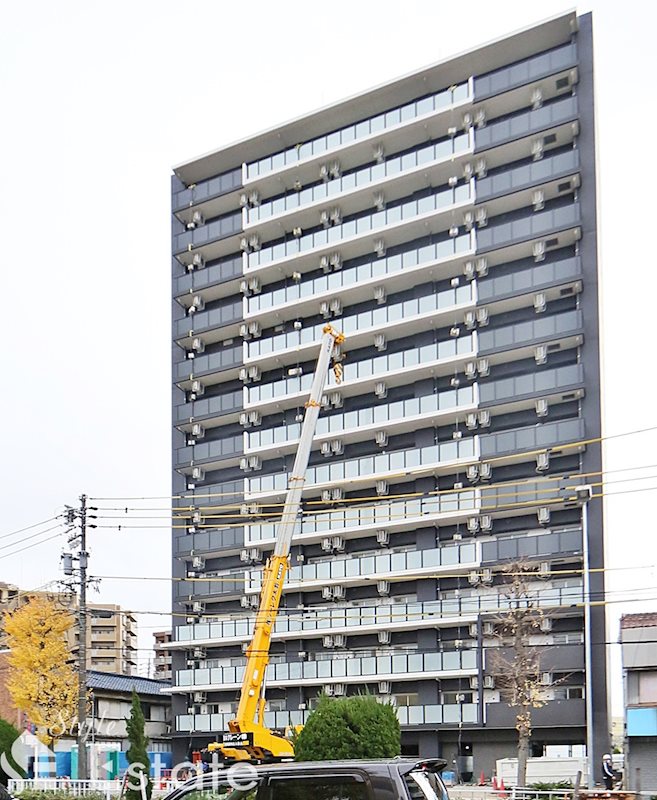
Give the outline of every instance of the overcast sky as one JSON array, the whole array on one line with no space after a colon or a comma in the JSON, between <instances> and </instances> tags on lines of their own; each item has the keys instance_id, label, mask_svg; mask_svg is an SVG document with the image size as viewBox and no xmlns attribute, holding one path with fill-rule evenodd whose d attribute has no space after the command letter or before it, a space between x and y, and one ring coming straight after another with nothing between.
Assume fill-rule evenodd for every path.
<instances>
[{"instance_id":1,"label":"overcast sky","mask_svg":"<svg viewBox=\"0 0 657 800\"><path fill-rule=\"evenodd\" d=\"M172 166L247 135L567 10L561 2L397 2L293 1L236 3L117 0L113 3L34 0L3 4L0 34L2 282L2 484L4 502L0 536L53 516L84 492L95 497L165 497L170 494L170 176ZM657 425L654 397L654 327L657 269L652 231L657 162L651 143L655 126L656 6L628 1L584 3L577 12L594 11L601 245L605 430L610 436ZM654 490L657 485L657 434L650 432L608 441L605 468L612 470L655 464L645 471L608 474L607 530L610 642L618 638L618 613L657 608ZM165 578L171 573L169 531L166 527L130 530L98 529L90 533L93 575ZM35 529L0 541L0 579L30 588L58 578L62 538L11 556ZM140 610L167 611L170 591L167 581L104 580L98 598ZM167 627L167 617L143 617L141 647L148 647L152 625ZM166 498L143 503L155 515L166 516ZM619 673L615 671L615 712L619 707ZM136 505L125 498L102 506Z\"/></svg>"}]
</instances>

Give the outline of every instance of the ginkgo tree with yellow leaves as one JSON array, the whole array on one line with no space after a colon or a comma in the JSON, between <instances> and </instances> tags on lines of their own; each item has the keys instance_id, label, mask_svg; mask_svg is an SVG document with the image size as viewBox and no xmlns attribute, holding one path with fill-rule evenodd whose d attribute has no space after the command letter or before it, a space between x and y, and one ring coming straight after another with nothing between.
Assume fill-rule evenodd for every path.
<instances>
[{"instance_id":1,"label":"ginkgo tree with yellow leaves","mask_svg":"<svg viewBox=\"0 0 657 800\"><path fill-rule=\"evenodd\" d=\"M71 663L71 655L66 634L74 626L74 618L70 613L55 602L45 597L33 596L25 604L13 611L5 614L4 627L7 645L10 651L8 658L10 667L7 686L15 706L26 713L30 721L36 725L39 737L44 744L51 745L66 732L70 732L76 727L77 718L78 676Z\"/></svg>"}]
</instances>

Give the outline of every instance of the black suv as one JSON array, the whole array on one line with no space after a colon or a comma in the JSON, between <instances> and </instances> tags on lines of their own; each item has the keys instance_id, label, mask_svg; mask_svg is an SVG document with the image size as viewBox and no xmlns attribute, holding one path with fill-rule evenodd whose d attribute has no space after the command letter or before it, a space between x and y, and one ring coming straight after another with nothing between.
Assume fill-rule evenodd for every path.
<instances>
[{"instance_id":1,"label":"black suv","mask_svg":"<svg viewBox=\"0 0 657 800\"><path fill-rule=\"evenodd\" d=\"M188 781L169 795L165 800L449 800L440 773L447 763L441 759L422 760L402 758L393 759L314 762L294 762L254 766L248 765L236 765L229 769L206 773Z\"/></svg>"}]
</instances>

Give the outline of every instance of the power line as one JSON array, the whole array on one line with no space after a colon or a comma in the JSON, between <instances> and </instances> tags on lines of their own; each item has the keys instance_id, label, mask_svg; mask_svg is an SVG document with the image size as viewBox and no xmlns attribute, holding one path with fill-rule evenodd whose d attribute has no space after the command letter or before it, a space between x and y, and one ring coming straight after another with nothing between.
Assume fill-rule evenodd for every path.
<instances>
[{"instance_id":1,"label":"power line","mask_svg":"<svg viewBox=\"0 0 657 800\"><path fill-rule=\"evenodd\" d=\"M57 538L66 532L63 530L58 532L58 533L39 542L36 542L26 546L18 549L10 553L7 553L3 555L0 555L0 559L4 559L8 558L17 554L33 548Z\"/></svg>"},{"instance_id":2,"label":"power line","mask_svg":"<svg viewBox=\"0 0 657 800\"><path fill-rule=\"evenodd\" d=\"M7 538L24 532L48 523L62 515L58 515L49 518L40 522L29 525L23 528L19 529L0 535L0 539Z\"/></svg>"}]
</instances>

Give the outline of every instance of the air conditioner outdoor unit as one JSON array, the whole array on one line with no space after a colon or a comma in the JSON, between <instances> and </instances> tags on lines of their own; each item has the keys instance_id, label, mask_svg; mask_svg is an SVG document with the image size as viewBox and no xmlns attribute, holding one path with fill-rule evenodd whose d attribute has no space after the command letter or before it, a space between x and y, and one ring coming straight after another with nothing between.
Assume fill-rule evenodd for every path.
<instances>
[{"instance_id":1,"label":"air conditioner outdoor unit","mask_svg":"<svg viewBox=\"0 0 657 800\"><path fill-rule=\"evenodd\" d=\"M332 252L329 257L329 261L331 268L335 271L340 270L342 266L342 255L338 252Z\"/></svg>"},{"instance_id":2,"label":"air conditioner outdoor unit","mask_svg":"<svg viewBox=\"0 0 657 800\"><path fill-rule=\"evenodd\" d=\"M482 623L482 635L486 636L490 636L494 635L495 630L494 623L490 622L491 621L487 621Z\"/></svg>"},{"instance_id":3,"label":"air conditioner outdoor unit","mask_svg":"<svg viewBox=\"0 0 657 800\"><path fill-rule=\"evenodd\" d=\"M261 325L257 322L251 322L248 326L248 332L252 337L257 338L261 336L262 332Z\"/></svg>"},{"instance_id":4,"label":"air conditioner outdoor unit","mask_svg":"<svg viewBox=\"0 0 657 800\"><path fill-rule=\"evenodd\" d=\"M379 644L390 644L391 640L391 635L390 631L386 630L378 630L377 636Z\"/></svg>"},{"instance_id":5,"label":"air conditioner outdoor unit","mask_svg":"<svg viewBox=\"0 0 657 800\"><path fill-rule=\"evenodd\" d=\"M201 381L197 380L193 380L191 384L191 393L197 397L199 397L203 395L205 391L205 386Z\"/></svg>"},{"instance_id":6,"label":"air conditioner outdoor unit","mask_svg":"<svg viewBox=\"0 0 657 800\"><path fill-rule=\"evenodd\" d=\"M200 354L204 352L205 348L205 344L203 340L199 337L195 337L192 341L191 350L196 354Z\"/></svg>"},{"instance_id":7,"label":"air conditioner outdoor unit","mask_svg":"<svg viewBox=\"0 0 657 800\"><path fill-rule=\"evenodd\" d=\"M202 254L198 253L193 256L191 263L188 267L188 269L199 269L205 266L205 260Z\"/></svg>"},{"instance_id":8,"label":"air conditioner outdoor unit","mask_svg":"<svg viewBox=\"0 0 657 800\"><path fill-rule=\"evenodd\" d=\"M485 109L481 108L475 112L474 121L477 127L478 128L482 128L486 126L486 114Z\"/></svg>"},{"instance_id":9,"label":"air conditioner outdoor unit","mask_svg":"<svg viewBox=\"0 0 657 800\"><path fill-rule=\"evenodd\" d=\"M379 694L390 694L391 690L391 682L387 681L382 681L378 683L378 690Z\"/></svg>"},{"instance_id":10,"label":"air conditioner outdoor unit","mask_svg":"<svg viewBox=\"0 0 657 800\"><path fill-rule=\"evenodd\" d=\"M464 368L464 373L467 378L471 380L475 379L477 374L476 365L475 361L467 361Z\"/></svg>"},{"instance_id":11,"label":"air conditioner outdoor unit","mask_svg":"<svg viewBox=\"0 0 657 800\"><path fill-rule=\"evenodd\" d=\"M189 313L192 314L204 310L205 306L205 301L201 295L195 295L189 308Z\"/></svg>"},{"instance_id":12,"label":"air conditioner outdoor unit","mask_svg":"<svg viewBox=\"0 0 657 800\"><path fill-rule=\"evenodd\" d=\"M379 595L384 596L388 596L390 592L390 582L385 580L381 580L377 582L377 591Z\"/></svg>"},{"instance_id":13,"label":"air conditioner outdoor unit","mask_svg":"<svg viewBox=\"0 0 657 800\"><path fill-rule=\"evenodd\" d=\"M468 162L463 165L463 177L466 181L470 181L474 174L474 168L471 162Z\"/></svg>"},{"instance_id":14,"label":"air conditioner outdoor unit","mask_svg":"<svg viewBox=\"0 0 657 800\"><path fill-rule=\"evenodd\" d=\"M328 182L329 178L329 169L327 164L321 164L319 171L319 176L322 181Z\"/></svg>"},{"instance_id":15,"label":"air conditioner outdoor unit","mask_svg":"<svg viewBox=\"0 0 657 800\"><path fill-rule=\"evenodd\" d=\"M538 453L536 456L536 472L544 472L548 470L550 462L549 453L545 452L543 453Z\"/></svg>"},{"instance_id":16,"label":"air conditioner outdoor unit","mask_svg":"<svg viewBox=\"0 0 657 800\"><path fill-rule=\"evenodd\" d=\"M327 503L331 501L332 497L331 496L331 491L330 489L326 489L321 491L321 497L322 501Z\"/></svg>"},{"instance_id":17,"label":"air conditioner outdoor unit","mask_svg":"<svg viewBox=\"0 0 657 800\"><path fill-rule=\"evenodd\" d=\"M380 352L385 351L387 347L387 343L386 338L384 334L376 334L374 338L374 345L376 349Z\"/></svg>"},{"instance_id":18,"label":"air conditioner outdoor unit","mask_svg":"<svg viewBox=\"0 0 657 800\"><path fill-rule=\"evenodd\" d=\"M487 689L495 689L495 681L494 676L488 675L483 676L483 687Z\"/></svg>"},{"instance_id":19,"label":"air conditioner outdoor unit","mask_svg":"<svg viewBox=\"0 0 657 800\"><path fill-rule=\"evenodd\" d=\"M333 588L329 586L326 586L322 588L322 598L325 600L332 600L333 598Z\"/></svg>"},{"instance_id":20,"label":"air conditioner outdoor unit","mask_svg":"<svg viewBox=\"0 0 657 800\"><path fill-rule=\"evenodd\" d=\"M551 618L547 617L543 617L540 622L540 630L543 632L550 632L552 629L552 622Z\"/></svg>"},{"instance_id":21,"label":"air conditioner outdoor unit","mask_svg":"<svg viewBox=\"0 0 657 800\"><path fill-rule=\"evenodd\" d=\"M481 207L476 209L476 220L478 227L485 227L488 223L487 209L485 207Z\"/></svg>"},{"instance_id":22,"label":"air conditioner outdoor unit","mask_svg":"<svg viewBox=\"0 0 657 800\"><path fill-rule=\"evenodd\" d=\"M324 319L328 319L331 314L329 303L326 301L322 301L324 302L320 303L319 311L321 315Z\"/></svg>"},{"instance_id":23,"label":"air conditioner outdoor unit","mask_svg":"<svg viewBox=\"0 0 657 800\"><path fill-rule=\"evenodd\" d=\"M490 373L490 362L488 358L480 358L477 362L477 368L478 372L481 377L487 377Z\"/></svg>"},{"instance_id":24,"label":"air conditioner outdoor unit","mask_svg":"<svg viewBox=\"0 0 657 800\"><path fill-rule=\"evenodd\" d=\"M545 253L546 247L544 241L536 241L532 246L532 254L534 258L535 262L541 262L545 260Z\"/></svg>"},{"instance_id":25,"label":"air conditioner outdoor unit","mask_svg":"<svg viewBox=\"0 0 657 800\"><path fill-rule=\"evenodd\" d=\"M344 684L338 684L335 684L333 688L333 692L335 696L344 696L346 693L346 689Z\"/></svg>"},{"instance_id":26,"label":"air conditioner outdoor unit","mask_svg":"<svg viewBox=\"0 0 657 800\"><path fill-rule=\"evenodd\" d=\"M196 601L192 603L192 610L194 614L199 614L203 613L205 609L205 604L202 602Z\"/></svg>"},{"instance_id":27,"label":"air conditioner outdoor unit","mask_svg":"<svg viewBox=\"0 0 657 800\"><path fill-rule=\"evenodd\" d=\"M329 401L332 406L337 409L343 407L343 397L341 393L337 391L334 391L329 394Z\"/></svg>"},{"instance_id":28,"label":"air conditioner outdoor unit","mask_svg":"<svg viewBox=\"0 0 657 800\"><path fill-rule=\"evenodd\" d=\"M374 298L376 302L380 305L385 303L387 298L386 288L382 286L377 286L374 290Z\"/></svg>"},{"instance_id":29,"label":"air conditioner outdoor unit","mask_svg":"<svg viewBox=\"0 0 657 800\"><path fill-rule=\"evenodd\" d=\"M331 267L328 255L323 255L320 259L320 267L325 274L327 274L331 271Z\"/></svg>"},{"instance_id":30,"label":"air conditioner outdoor unit","mask_svg":"<svg viewBox=\"0 0 657 800\"><path fill-rule=\"evenodd\" d=\"M552 673L548 672L542 672L540 680L541 684L545 686L550 686L553 682L553 678Z\"/></svg>"},{"instance_id":31,"label":"air conditioner outdoor unit","mask_svg":"<svg viewBox=\"0 0 657 800\"><path fill-rule=\"evenodd\" d=\"M321 549L326 552L331 552L333 548L333 542L331 537L326 537L321 540Z\"/></svg>"},{"instance_id":32,"label":"air conditioner outdoor unit","mask_svg":"<svg viewBox=\"0 0 657 800\"><path fill-rule=\"evenodd\" d=\"M487 161L483 158L479 158L475 163L475 171L479 179L485 178L487 174Z\"/></svg>"},{"instance_id":33,"label":"air conditioner outdoor unit","mask_svg":"<svg viewBox=\"0 0 657 800\"><path fill-rule=\"evenodd\" d=\"M261 369L257 366L252 366L248 368L248 376L251 381L256 381L260 380L261 376Z\"/></svg>"},{"instance_id":34,"label":"air conditioner outdoor unit","mask_svg":"<svg viewBox=\"0 0 657 800\"><path fill-rule=\"evenodd\" d=\"M251 426L257 426L261 424L262 420L261 413L258 411L250 411L248 415L248 419Z\"/></svg>"},{"instance_id":35,"label":"air conditioner outdoor unit","mask_svg":"<svg viewBox=\"0 0 657 800\"><path fill-rule=\"evenodd\" d=\"M342 220L342 213L339 207L335 206L329 210L329 214L332 225L337 225L341 224Z\"/></svg>"},{"instance_id":36,"label":"air conditioner outdoor unit","mask_svg":"<svg viewBox=\"0 0 657 800\"><path fill-rule=\"evenodd\" d=\"M535 190L532 195L532 205L534 211L539 211L544 209L545 205L545 194L543 190Z\"/></svg>"},{"instance_id":37,"label":"air conditioner outdoor unit","mask_svg":"<svg viewBox=\"0 0 657 800\"><path fill-rule=\"evenodd\" d=\"M491 584L493 580L493 574L491 568L484 568L481 573L481 582L485 584Z\"/></svg>"},{"instance_id":38,"label":"air conditioner outdoor unit","mask_svg":"<svg viewBox=\"0 0 657 800\"><path fill-rule=\"evenodd\" d=\"M537 511L537 517L538 521L541 525L545 525L549 524L550 520L550 509L547 507L540 507Z\"/></svg>"},{"instance_id":39,"label":"air conditioner outdoor unit","mask_svg":"<svg viewBox=\"0 0 657 800\"><path fill-rule=\"evenodd\" d=\"M485 514L480 517L480 526L482 531L491 531L493 526L493 520L491 515Z\"/></svg>"},{"instance_id":40,"label":"air conditioner outdoor unit","mask_svg":"<svg viewBox=\"0 0 657 800\"><path fill-rule=\"evenodd\" d=\"M200 467L193 467L192 470L191 475L194 481L203 481L205 478L205 471Z\"/></svg>"},{"instance_id":41,"label":"air conditioner outdoor unit","mask_svg":"<svg viewBox=\"0 0 657 800\"><path fill-rule=\"evenodd\" d=\"M489 324L490 318L489 311L487 307L482 307L477 309L476 316L477 323L480 327L484 327Z\"/></svg>"},{"instance_id":42,"label":"air conditioner outdoor unit","mask_svg":"<svg viewBox=\"0 0 657 800\"><path fill-rule=\"evenodd\" d=\"M375 432L375 441L377 445L381 447L385 447L388 443L388 435L386 431L380 431Z\"/></svg>"},{"instance_id":43,"label":"air conditioner outdoor unit","mask_svg":"<svg viewBox=\"0 0 657 800\"><path fill-rule=\"evenodd\" d=\"M469 517L467 520L467 528L469 532L474 533L478 532L480 528L480 521L478 517Z\"/></svg>"},{"instance_id":44,"label":"air conditioner outdoor unit","mask_svg":"<svg viewBox=\"0 0 657 800\"><path fill-rule=\"evenodd\" d=\"M479 472L481 480L486 481L491 480L492 476L492 468L490 463L482 463L480 466Z\"/></svg>"},{"instance_id":45,"label":"air conditioner outdoor unit","mask_svg":"<svg viewBox=\"0 0 657 800\"><path fill-rule=\"evenodd\" d=\"M534 353L535 362L538 366L547 363L548 358L547 347L546 345L540 345L535 348Z\"/></svg>"},{"instance_id":46,"label":"air conditioner outdoor unit","mask_svg":"<svg viewBox=\"0 0 657 800\"><path fill-rule=\"evenodd\" d=\"M547 399L543 398L536 400L535 407L536 413L538 417L544 417L548 416L549 410L549 404Z\"/></svg>"},{"instance_id":47,"label":"air conditioner outdoor unit","mask_svg":"<svg viewBox=\"0 0 657 800\"><path fill-rule=\"evenodd\" d=\"M473 124L473 115L467 111L463 116L462 123L464 130L468 130Z\"/></svg>"},{"instance_id":48,"label":"air conditioner outdoor unit","mask_svg":"<svg viewBox=\"0 0 657 800\"><path fill-rule=\"evenodd\" d=\"M476 273L475 266L473 261L466 261L463 267L463 272L465 276L468 280L473 280Z\"/></svg>"},{"instance_id":49,"label":"air conditioner outdoor unit","mask_svg":"<svg viewBox=\"0 0 657 800\"><path fill-rule=\"evenodd\" d=\"M483 277L487 276L489 269L488 259L485 257L479 257L476 261L476 270L479 277Z\"/></svg>"},{"instance_id":50,"label":"air conditioner outdoor unit","mask_svg":"<svg viewBox=\"0 0 657 800\"><path fill-rule=\"evenodd\" d=\"M257 471L262 468L262 464L261 460L259 456L250 456L248 462L249 460L249 466L251 470Z\"/></svg>"},{"instance_id":51,"label":"air conditioner outdoor unit","mask_svg":"<svg viewBox=\"0 0 657 800\"><path fill-rule=\"evenodd\" d=\"M543 101L543 93L539 86L532 90L530 99L532 107L532 110L537 110L542 107Z\"/></svg>"},{"instance_id":52,"label":"air conditioner outdoor unit","mask_svg":"<svg viewBox=\"0 0 657 800\"><path fill-rule=\"evenodd\" d=\"M332 178L336 179L341 177L341 164L337 159L330 162L329 167L329 171Z\"/></svg>"},{"instance_id":53,"label":"air conditioner outdoor unit","mask_svg":"<svg viewBox=\"0 0 657 800\"><path fill-rule=\"evenodd\" d=\"M261 248L261 243L259 235L252 235L248 241L249 247L254 251L259 251Z\"/></svg>"},{"instance_id":54,"label":"air conditioner outdoor unit","mask_svg":"<svg viewBox=\"0 0 657 800\"><path fill-rule=\"evenodd\" d=\"M476 622L474 622L469 624L469 635L472 637L477 637L478 633L478 626Z\"/></svg>"},{"instance_id":55,"label":"air conditioner outdoor unit","mask_svg":"<svg viewBox=\"0 0 657 800\"><path fill-rule=\"evenodd\" d=\"M340 455L344 453L344 444L342 440L338 439L333 439L330 443L331 451L333 455Z\"/></svg>"},{"instance_id":56,"label":"air conditioner outdoor unit","mask_svg":"<svg viewBox=\"0 0 657 800\"><path fill-rule=\"evenodd\" d=\"M475 218L473 211L466 211L463 218L463 223L467 231L469 231L473 229Z\"/></svg>"},{"instance_id":57,"label":"air conditioner outdoor unit","mask_svg":"<svg viewBox=\"0 0 657 800\"><path fill-rule=\"evenodd\" d=\"M192 556L192 567L196 570L203 570L205 566L205 559L201 556Z\"/></svg>"},{"instance_id":58,"label":"air conditioner outdoor unit","mask_svg":"<svg viewBox=\"0 0 657 800\"><path fill-rule=\"evenodd\" d=\"M200 211L194 211L192 215L191 219L186 225L187 230L193 230L200 225L204 224L204 218Z\"/></svg>"},{"instance_id":59,"label":"air conditioner outdoor unit","mask_svg":"<svg viewBox=\"0 0 657 800\"><path fill-rule=\"evenodd\" d=\"M332 539L332 547L335 552L345 552L345 538L338 536L333 536Z\"/></svg>"},{"instance_id":60,"label":"air conditioner outdoor unit","mask_svg":"<svg viewBox=\"0 0 657 800\"><path fill-rule=\"evenodd\" d=\"M386 530L377 530L376 535L376 539L378 544L382 546L388 546L390 539L390 533Z\"/></svg>"},{"instance_id":61,"label":"air conditioner outdoor unit","mask_svg":"<svg viewBox=\"0 0 657 800\"><path fill-rule=\"evenodd\" d=\"M479 685L479 683L478 676L474 675L476 676L470 676L469 683L471 689L478 689Z\"/></svg>"},{"instance_id":62,"label":"air conditioner outdoor unit","mask_svg":"<svg viewBox=\"0 0 657 800\"><path fill-rule=\"evenodd\" d=\"M200 423L196 423L192 425L191 435L196 439L202 439L205 435L205 429Z\"/></svg>"},{"instance_id":63,"label":"air conditioner outdoor unit","mask_svg":"<svg viewBox=\"0 0 657 800\"><path fill-rule=\"evenodd\" d=\"M250 606L250 598L246 596L242 596L240 599L240 606L243 608L249 608Z\"/></svg>"},{"instance_id":64,"label":"air conditioner outdoor unit","mask_svg":"<svg viewBox=\"0 0 657 800\"><path fill-rule=\"evenodd\" d=\"M466 469L466 476L468 480L472 483L479 481L479 467L475 464L470 464Z\"/></svg>"},{"instance_id":65,"label":"air conditioner outdoor unit","mask_svg":"<svg viewBox=\"0 0 657 800\"><path fill-rule=\"evenodd\" d=\"M329 684L325 684L323 688L323 693L327 696L333 696L334 694L334 689L333 685Z\"/></svg>"},{"instance_id":66,"label":"air conditioner outdoor unit","mask_svg":"<svg viewBox=\"0 0 657 800\"><path fill-rule=\"evenodd\" d=\"M373 204L377 211L383 211L386 206L385 196L383 192L379 191L373 194Z\"/></svg>"},{"instance_id":67,"label":"air conditioner outdoor unit","mask_svg":"<svg viewBox=\"0 0 657 800\"><path fill-rule=\"evenodd\" d=\"M549 578L551 574L551 563L548 561L544 561L539 563L538 575L540 578L545 579Z\"/></svg>"},{"instance_id":68,"label":"air conditioner outdoor unit","mask_svg":"<svg viewBox=\"0 0 657 800\"><path fill-rule=\"evenodd\" d=\"M377 398L382 399L387 398L388 391L386 383L382 382L376 382L374 389L374 393Z\"/></svg>"},{"instance_id":69,"label":"air conditioner outdoor unit","mask_svg":"<svg viewBox=\"0 0 657 800\"><path fill-rule=\"evenodd\" d=\"M383 480L379 480L375 482L375 487L377 495L382 496L389 494L389 485L387 481Z\"/></svg>"},{"instance_id":70,"label":"air conditioner outdoor unit","mask_svg":"<svg viewBox=\"0 0 657 800\"><path fill-rule=\"evenodd\" d=\"M479 577L479 572L475 570L473 570L468 573L468 580L470 584L475 585L479 583L480 575Z\"/></svg>"},{"instance_id":71,"label":"air conditioner outdoor unit","mask_svg":"<svg viewBox=\"0 0 657 800\"><path fill-rule=\"evenodd\" d=\"M543 138L533 140L531 148L531 154L534 161L539 160L543 158L544 150L544 145Z\"/></svg>"},{"instance_id":72,"label":"air conditioner outdoor unit","mask_svg":"<svg viewBox=\"0 0 657 800\"><path fill-rule=\"evenodd\" d=\"M335 634L333 637L334 647L338 648L342 648L346 647L347 641L347 637L343 634Z\"/></svg>"},{"instance_id":73,"label":"air conditioner outdoor unit","mask_svg":"<svg viewBox=\"0 0 657 800\"><path fill-rule=\"evenodd\" d=\"M345 599L346 595L346 590L344 586L340 585L333 586L333 600L341 600Z\"/></svg>"},{"instance_id":74,"label":"air conditioner outdoor unit","mask_svg":"<svg viewBox=\"0 0 657 800\"><path fill-rule=\"evenodd\" d=\"M478 421L476 413L467 413L465 420L465 425L468 430L475 430L478 425Z\"/></svg>"},{"instance_id":75,"label":"air conditioner outdoor unit","mask_svg":"<svg viewBox=\"0 0 657 800\"><path fill-rule=\"evenodd\" d=\"M196 659L206 659L206 652L205 648L199 647L193 648L193 657ZM195 702L205 702L205 698L199 699L195 698Z\"/></svg>"},{"instance_id":76,"label":"air conditioner outdoor unit","mask_svg":"<svg viewBox=\"0 0 657 800\"><path fill-rule=\"evenodd\" d=\"M330 457L332 454L331 446L330 442L326 441L321 443L320 450L321 454L325 457Z\"/></svg>"},{"instance_id":77,"label":"air conditioner outdoor unit","mask_svg":"<svg viewBox=\"0 0 657 800\"><path fill-rule=\"evenodd\" d=\"M382 144L377 144L373 149L373 157L377 164L383 163L385 159L385 150Z\"/></svg>"},{"instance_id":78,"label":"air conditioner outdoor unit","mask_svg":"<svg viewBox=\"0 0 657 800\"><path fill-rule=\"evenodd\" d=\"M249 551L246 549L242 549L240 552L240 561L244 563L248 562L249 560Z\"/></svg>"},{"instance_id":79,"label":"air conditioner outdoor unit","mask_svg":"<svg viewBox=\"0 0 657 800\"><path fill-rule=\"evenodd\" d=\"M323 228L326 229L330 227L330 218L328 210L321 211L319 221Z\"/></svg>"},{"instance_id":80,"label":"air conditioner outdoor unit","mask_svg":"<svg viewBox=\"0 0 657 800\"><path fill-rule=\"evenodd\" d=\"M547 307L547 303L546 294L543 292L538 292L534 297L533 305L536 313L541 313L545 312Z\"/></svg>"},{"instance_id":81,"label":"air conditioner outdoor unit","mask_svg":"<svg viewBox=\"0 0 657 800\"><path fill-rule=\"evenodd\" d=\"M248 288L252 294L260 294L262 287L261 281L258 277L254 277L248 280Z\"/></svg>"},{"instance_id":82,"label":"air conditioner outdoor unit","mask_svg":"<svg viewBox=\"0 0 657 800\"><path fill-rule=\"evenodd\" d=\"M329 635L325 635L322 639L322 643L324 648L333 648L334 646L333 636Z\"/></svg>"},{"instance_id":83,"label":"air conditioner outdoor unit","mask_svg":"<svg viewBox=\"0 0 657 800\"><path fill-rule=\"evenodd\" d=\"M464 323L465 327L469 330L473 330L476 326L476 316L474 311L467 311L464 315Z\"/></svg>"}]
</instances>

